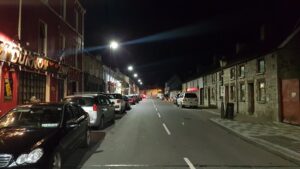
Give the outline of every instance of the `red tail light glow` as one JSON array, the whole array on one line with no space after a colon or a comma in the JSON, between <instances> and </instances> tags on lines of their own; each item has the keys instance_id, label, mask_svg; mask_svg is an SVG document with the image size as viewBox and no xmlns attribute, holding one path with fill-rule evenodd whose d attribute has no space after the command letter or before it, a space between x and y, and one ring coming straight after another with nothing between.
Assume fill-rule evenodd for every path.
<instances>
[{"instance_id":1,"label":"red tail light glow","mask_svg":"<svg viewBox=\"0 0 300 169\"><path fill-rule=\"evenodd\" d=\"M93 104L93 111L97 111L97 105L95 104Z\"/></svg>"}]
</instances>

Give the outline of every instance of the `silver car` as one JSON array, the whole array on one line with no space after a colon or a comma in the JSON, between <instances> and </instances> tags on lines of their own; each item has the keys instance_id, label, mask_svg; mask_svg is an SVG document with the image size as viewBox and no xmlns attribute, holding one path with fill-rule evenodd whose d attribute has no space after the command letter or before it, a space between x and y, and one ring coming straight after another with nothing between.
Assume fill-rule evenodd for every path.
<instances>
[{"instance_id":1,"label":"silver car","mask_svg":"<svg viewBox=\"0 0 300 169\"><path fill-rule=\"evenodd\" d=\"M71 95L64 98L64 101L70 102L74 102L80 105L89 115L90 121L90 125L91 127L95 127L98 129L102 129L104 128L106 123L108 122L112 122L113 123L115 119L115 110L114 105L109 99L107 96L100 94L82 94L80 95Z\"/></svg>"}]
</instances>

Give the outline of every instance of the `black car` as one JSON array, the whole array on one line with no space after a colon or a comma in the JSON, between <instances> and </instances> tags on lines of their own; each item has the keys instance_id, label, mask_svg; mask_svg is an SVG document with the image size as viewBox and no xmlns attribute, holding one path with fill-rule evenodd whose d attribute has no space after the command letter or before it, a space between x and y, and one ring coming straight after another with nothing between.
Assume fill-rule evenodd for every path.
<instances>
[{"instance_id":1,"label":"black car","mask_svg":"<svg viewBox=\"0 0 300 169\"><path fill-rule=\"evenodd\" d=\"M127 110L131 110L131 106L129 100L130 99L126 96L123 96L123 100L125 101L125 109Z\"/></svg>"},{"instance_id":2,"label":"black car","mask_svg":"<svg viewBox=\"0 0 300 169\"><path fill-rule=\"evenodd\" d=\"M71 103L40 103L36 104L19 106L5 114L0 119L0 168L27 168L60 169L67 156L79 146L88 146L90 141L89 122L88 114L81 109L78 105Z\"/></svg>"}]
</instances>

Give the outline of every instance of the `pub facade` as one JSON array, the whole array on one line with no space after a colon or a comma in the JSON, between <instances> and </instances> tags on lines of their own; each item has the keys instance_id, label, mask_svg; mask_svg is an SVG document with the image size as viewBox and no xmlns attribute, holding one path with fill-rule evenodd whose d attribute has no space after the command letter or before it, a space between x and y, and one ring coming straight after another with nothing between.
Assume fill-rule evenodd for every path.
<instances>
[{"instance_id":1,"label":"pub facade","mask_svg":"<svg viewBox=\"0 0 300 169\"><path fill-rule=\"evenodd\" d=\"M66 95L82 90L82 73L81 69L83 42L83 34L84 10L78 0L46 1L33 1L5 0L9 2L0 6L0 96L0 116L17 105L29 103L33 99L45 102L53 102L61 100Z\"/></svg>"}]
</instances>

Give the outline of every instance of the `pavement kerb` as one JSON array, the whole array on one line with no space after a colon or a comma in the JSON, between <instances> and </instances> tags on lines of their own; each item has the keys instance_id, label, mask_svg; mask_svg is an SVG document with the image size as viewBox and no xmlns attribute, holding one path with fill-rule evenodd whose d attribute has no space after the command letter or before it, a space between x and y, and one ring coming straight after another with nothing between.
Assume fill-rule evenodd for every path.
<instances>
[{"instance_id":1,"label":"pavement kerb","mask_svg":"<svg viewBox=\"0 0 300 169\"><path fill-rule=\"evenodd\" d=\"M300 157L298 154L291 151L281 146L276 145L259 139L257 139L250 137L245 136L219 123L212 118L212 119L209 120L216 124L222 128L235 135L247 142L250 143L254 144L274 154L278 155L283 158L294 163L296 165L300 166Z\"/></svg>"}]
</instances>

